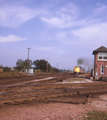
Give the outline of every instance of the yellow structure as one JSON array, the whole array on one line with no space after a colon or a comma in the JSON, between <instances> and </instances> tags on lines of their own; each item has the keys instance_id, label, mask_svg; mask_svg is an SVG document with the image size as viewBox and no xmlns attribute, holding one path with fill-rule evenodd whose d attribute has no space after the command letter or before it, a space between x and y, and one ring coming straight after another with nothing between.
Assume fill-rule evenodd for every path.
<instances>
[{"instance_id":1,"label":"yellow structure","mask_svg":"<svg viewBox=\"0 0 107 120\"><path fill-rule=\"evenodd\" d=\"M80 73L80 67L79 66L75 66L74 69L74 73Z\"/></svg>"}]
</instances>

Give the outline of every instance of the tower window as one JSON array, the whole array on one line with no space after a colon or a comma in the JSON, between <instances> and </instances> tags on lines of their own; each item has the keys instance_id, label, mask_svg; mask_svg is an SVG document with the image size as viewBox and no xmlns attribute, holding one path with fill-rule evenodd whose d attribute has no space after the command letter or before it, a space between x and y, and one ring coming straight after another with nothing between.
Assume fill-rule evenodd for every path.
<instances>
[{"instance_id":1,"label":"tower window","mask_svg":"<svg viewBox=\"0 0 107 120\"><path fill-rule=\"evenodd\" d=\"M104 66L101 66L101 74L104 74Z\"/></svg>"},{"instance_id":2,"label":"tower window","mask_svg":"<svg viewBox=\"0 0 107 120\"><path fill-rule=\"evenodd\" d=\"M107 60L107 53L101 52L99 52L98 55L98 60Z\"/></svg>"}]
</instances>

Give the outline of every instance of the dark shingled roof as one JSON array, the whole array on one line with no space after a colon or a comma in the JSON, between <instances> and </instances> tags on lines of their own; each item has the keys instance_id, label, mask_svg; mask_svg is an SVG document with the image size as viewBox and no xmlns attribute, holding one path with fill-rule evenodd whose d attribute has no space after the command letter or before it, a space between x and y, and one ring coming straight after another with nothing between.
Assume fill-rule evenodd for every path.
<instances>
[{"instance_id":1,"label":"dark shingled roof","mask_svg":"<svg viewBox=\"0 0 107 120\"><path fill-rule=\"evenodd\" d=\"M99 52L107 52L107 48L103 46L102 46L97 49L93 51L93 54L95 54Z\"/></svg>"}]
</instances>

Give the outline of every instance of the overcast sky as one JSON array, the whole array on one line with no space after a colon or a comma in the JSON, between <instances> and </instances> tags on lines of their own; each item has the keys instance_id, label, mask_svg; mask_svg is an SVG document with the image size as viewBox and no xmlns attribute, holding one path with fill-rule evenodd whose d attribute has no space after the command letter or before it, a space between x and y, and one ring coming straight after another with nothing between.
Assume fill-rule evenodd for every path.
<instances>
[{"instance_id":1,"label":"overcast sky","mask_svg":"<svg viewBox=\"0 0 107 120\"><path fill-rule=\"evenodd\" d=\"M18 59L26 60L28 56L28 52L27 47L31 48L30 51L30 59L34 61L34 60L39 59L48 59L49 63L54 67L57 67L58 62L58 68L73 69L74 66L77 65L77 58L84 58L88 59L92 61L94 57L92 54L93 50L94 50L103 45L107 47L107 0L0 0L0 64L11 67L15 66Z\"/></svg>"}]
</instances>

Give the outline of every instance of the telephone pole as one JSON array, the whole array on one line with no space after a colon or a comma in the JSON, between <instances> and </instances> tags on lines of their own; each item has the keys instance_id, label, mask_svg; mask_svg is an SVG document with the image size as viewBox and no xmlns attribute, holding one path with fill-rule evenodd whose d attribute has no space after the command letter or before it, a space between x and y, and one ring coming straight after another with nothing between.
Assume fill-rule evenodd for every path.
<instances>
[{"instance_id":1,"label":"telephone pole","mask_svg":"<svg viewBox=\"0 0 107 120\"><path fill-rule=\"evenodd\" d=\"M58 68L58 62L57 64L57 70Z\"/></svg>"},{"instance_id":2,"label":"telephone pole","mask_svg":"<svg viewBox=\"0 0 107 120\"><path fill-rule=\"evenodd\" d=\"M32 48L27 48L28 50L28 67L27 74L29 70L29 50Z\"/></svg>"},{"instance_id":3,"label":"telephone pole","mask_svg":"<svg viewBox=\"0 0 107 120\"><path fill-rule=\"evenodd\" d=\"M47 70L46 70L48 74L48 57L47 59Z\"/></svg>"}]
</instances>

